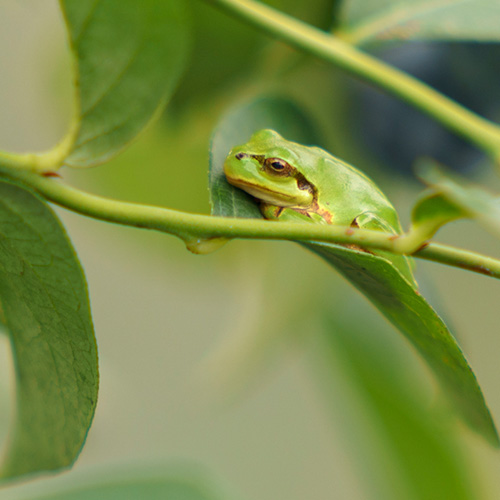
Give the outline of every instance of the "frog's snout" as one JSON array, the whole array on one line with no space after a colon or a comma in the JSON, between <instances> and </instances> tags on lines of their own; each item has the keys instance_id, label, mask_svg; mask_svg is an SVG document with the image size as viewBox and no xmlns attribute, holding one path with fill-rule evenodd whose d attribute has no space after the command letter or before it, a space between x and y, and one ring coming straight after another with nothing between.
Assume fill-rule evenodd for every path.
<instances>
[{"instance_id":1,"label":"frog's snout","mask_svg":"<svg viewBox=\"0 0 500 500\"><path fill-rule=\"evenodd\" d=\"M238 160L240 160L249 156L248 154L242 152L235 154L235 158Z\"/></svg>"}]
</instances>

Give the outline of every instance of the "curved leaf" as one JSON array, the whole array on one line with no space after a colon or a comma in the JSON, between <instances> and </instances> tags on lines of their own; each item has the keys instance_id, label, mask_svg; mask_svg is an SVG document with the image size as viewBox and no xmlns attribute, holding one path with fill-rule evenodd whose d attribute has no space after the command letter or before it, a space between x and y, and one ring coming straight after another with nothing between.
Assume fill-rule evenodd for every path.
<instances>
[{"instance_id":1,"label":"curved leaf","mask_svg":"<svg viewBox=\"0 0 500 500\"><path fill-rule=\"evenodd\" d=\"M431 189L429 193L421 198L414 207L412 215L412 223L415 227L434 224L437 228L450 221L460 218L471 218L477 220L482 226L493 234L500 235L500 197L493 195L482 188L451 175L442 172L437 163L427 159L416 167L418 175Z\"/></svg>"},{"instance_id":2,"label":"curved leaf","mask_svg":"<svg viewBox=\"0 0 500 500\"><path fill-rule=\"evenodd\" d=\"M433 190L426 190L418 199L412 210L412 222L411 231L418 231L423 235L421 239L429 239L444 225L448 223L468 216L468 214L445 198L442 194Z\"/></svg>"},{"instance_id":3,"label":"curved leaf","mask_svg":"<svg viewBox=\"0 0 500 500\"><path fill-rule=\"evenodd\" d=\"M492 419L477 381L460 348L442 320L415 288L390 261L381 256L342 246L310 242L303 245L327 260L375 305L383 315L399 329L427 361L438 377L464 420L493 444L498 446L500 442ZM246 141L251 134L263 126L272 127L276 124L278 132L283 133L281 114L271 118L276 105L275 100L265 100L254 103L256 111L252 111L252 104L247 105L244 112L235 112L222 121L215 136L212 147L210 184L214 214L229 216L252 216L256 211L256 206L251 210L252 197L238 193L236 188L221 180L224 156L234 145ZM310 124L296 107L295 116L295 125L306 136L311 133ZM234 129L238 135L242 129L248 134L244 137L231 134ZM237 205L242 200L242 209ZM292 140L298 140L296 135Z\"/></svg>"},{"instance_id":4,"label":"curved leaf","mask_svg":"<svg viewBox=\"0 0 500 500\"><path fill-rule=\"evenodd\" d=\"M441 40L500 41L500 6L496 0L346 0L343 4L340 27L336 33L353 43L365 43L377 40L414 40L418 39Z\"/></svg>"},{"instance_id":5,"label":"curved leaf","mask_svg":"<svg viewBox=\"0 0 500 500\"><path fill-rule=\"evenodd\" d=\"M222 498L201 480L193 479L186 479L179 477L159 477L116 478L112 482L108 479L105 483L101 481L97 481L93 484L63 492L53 493L49 495L35 498L41 500L122 500L126 499L169 500L216 500Z\"/></svg>"},{"instance_id":6,"label":"curved leaf","mask_svg":"<svg viewBox=\"0 0 500 500\"><path fill-rule=\"evenodd\" d=\"M143 128L152 117L158 108L171 94L184 66L188 40L184 4L176 0L67 0L59 0L66 20L76 70L77 112L73 141L66 164L75 167L91 166L103 162L127 145Z\"/></svg>"},{"instance_id":7,"label":"curved leaf","mask_svg":"<svg viewBox=\"0 0 500 500\"><path fill-rule=\"evenodd\" d=\"M496 446L500 445L496 429L475 376L457 343L442 320L421 294L401 274L392 263L380 256L340 246L317 243L308 243L304 245L325 259L332 265L372 302L385 317L398 328L415 347L434 371L464 420L474 429Z\"/></svg>"},{"instance_id":8,"label":"curved leaf","mask_svg":"<svg viewBox=\"0 0 500 500\"><path fill-rule=\"evenodd\" d=\"M80 264L63 228L49 207L30 192L10 182L0 181L0 299L10 336L15 364L17 405L14 424L1 474L6 479L34 472L60 469L73 463L83 445L92 420L97 400L98 380L97 353L86 283Z\"/></svg>"}]
</instances>

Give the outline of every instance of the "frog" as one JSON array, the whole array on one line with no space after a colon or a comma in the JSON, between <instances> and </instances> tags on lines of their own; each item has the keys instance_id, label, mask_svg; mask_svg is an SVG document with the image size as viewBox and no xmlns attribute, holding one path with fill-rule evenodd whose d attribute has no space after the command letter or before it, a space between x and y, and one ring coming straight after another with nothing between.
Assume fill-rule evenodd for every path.
<instances>
[{"instance_id":1,"label":"frog","mask_svg":"<svg viewBox=\"0 0 500 500\"><path fill-rule=\"evenodd\" d=\"M304 145L287 140L271 128L255 132L247 142L231 149L223 166L229 189L242 189L258 203L263 217L277 223L281 221L345 226L349 232L357 227L386 232L397 237L402 231L397 211L377 185L361 171L318 147ZM327 243L312 240L298 242L321 257L332 266L372 303L385 318L400 331L429 364L461 416L474 429L481 433L495 446L500 446L500 440L492 418L473 372L458 344L439 315L422 295L413 274L412 258L379 250L363 248L355 245ZM316 303L321 303L329 298L318 295ZM334 308L328 310L332 315L338 314Z\"/></svg>"},{"instance_id":2,"label":"frog","mask_svg":"<svg viewBox=\"0 0 500 500\"><path fill-rule=\"evenodd\" d=\"M263 217L268 220L294 222L307 222L321 224L329 224L384 231L393 235L403 234L397 211L375 182L357 168L316 146L308 146L287 140L274 130L264 129L253 134L249 141L232 149L225 160L224 171L227 181L232 185L246 192L258 201ZM413 287L417 286L413 273L414 263L409 257L382 251L365 250L355 245L346 245L351 249L375 254L389 261ZM325 252L326 245L317 244L311 249Z\"/></svg>"}]
</instances>

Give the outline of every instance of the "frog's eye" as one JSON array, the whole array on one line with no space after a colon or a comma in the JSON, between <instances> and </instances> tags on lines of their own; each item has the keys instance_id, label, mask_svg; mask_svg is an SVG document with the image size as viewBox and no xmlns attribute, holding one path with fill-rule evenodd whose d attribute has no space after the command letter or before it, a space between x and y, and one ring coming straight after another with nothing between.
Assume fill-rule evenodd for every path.
<instances>
[{"instance_id":1,"label":"frog's eye","mask_svg":"<svg viewBox=\"0 0 500 500\"><path fill-rule=\"evenodd\" d=\"M279 158L267 158L265 161L265 168L272 173L275 173L281 175L290 175L293 169L287 162Z\"/></svg>"},{"instance_id":2,"label":"frog's eye","mask_svg":"<svg viewBox=\"0 0 500 500\"><path fill-rule=\"evenodd\" d=\"M280 171L286 168L286 162L285 162L281 160L276 160L271 163L270 164L271 168L272 168L277 171Z\"/></svg>"}]
</instances>

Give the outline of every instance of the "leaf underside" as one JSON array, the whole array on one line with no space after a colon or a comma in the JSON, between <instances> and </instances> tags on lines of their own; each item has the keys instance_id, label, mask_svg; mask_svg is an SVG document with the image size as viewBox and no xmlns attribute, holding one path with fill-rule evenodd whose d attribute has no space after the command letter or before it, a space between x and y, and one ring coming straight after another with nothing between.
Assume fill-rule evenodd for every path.
<instances>
[{"instance_id":1,"label":"leaf underside","mask_svg":"<svg viewBox=\"0 0 500 500\"><path fill-rule=\"evenodd\" d=\"M64 164L74 167L90 166L104 162L123 148L138 134L170 95L179 79L185 62L188 44L187 20L183 3L175 0L65 0L59 0L67 25L72 53L75 61L76 99L75 136L72 150Z\"/></svg>"},{"instance_id":2,"label":"leaf underside","mask_svg":"<svg viewBox=\"0 0 500 500\"><path fill-rule=\"evenodd\" d=\"M55 470L72 465L84 443L95 410L98 386L97 352L85 279L77 257L60 223L48 206L32 193L10 182L0 181L0 299L11 342L15 366L16 396L15 422L10 436L6 455L1 472L3 479L41 471Z\"/></svg>"}]
</instances>

